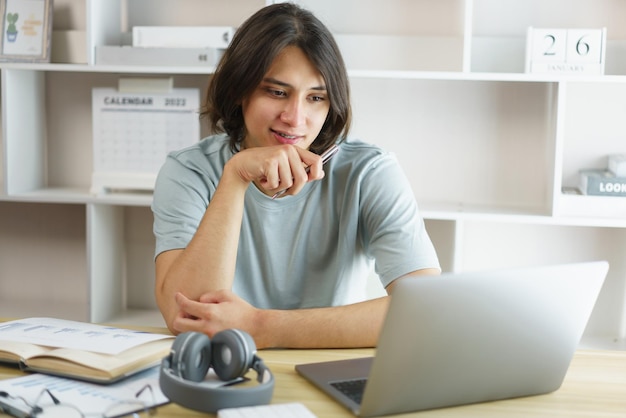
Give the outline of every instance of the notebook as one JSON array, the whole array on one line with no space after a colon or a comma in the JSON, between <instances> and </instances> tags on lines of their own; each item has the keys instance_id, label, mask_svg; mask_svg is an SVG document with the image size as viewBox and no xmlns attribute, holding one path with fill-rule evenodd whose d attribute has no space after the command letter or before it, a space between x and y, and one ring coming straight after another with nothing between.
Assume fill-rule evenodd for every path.
<instances>
[{"instance_id":1,"label":"notebook","mask_svg":"<svg viewBox=\"0 0 626 418\"><path fill-rule=\"evenodd\" d=\"M359 416L368 417L548 393L560 387L588 320L608 271L608 263L603 261L465 273L401 279L395 286L378 344L375 357L295 365L297 372ZM339 390L340 386L357 387L366 380L360 403L357 395L352 400Z\"/></svg>"}]
</instances>

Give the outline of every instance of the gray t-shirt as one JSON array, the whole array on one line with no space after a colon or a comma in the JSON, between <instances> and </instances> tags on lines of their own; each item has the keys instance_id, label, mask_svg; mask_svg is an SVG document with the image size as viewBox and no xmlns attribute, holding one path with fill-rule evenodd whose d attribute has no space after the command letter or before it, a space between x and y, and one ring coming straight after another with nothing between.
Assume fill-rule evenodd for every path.
<instances>
[{"instance_id":1,"label":"gray t-shirt","mask_svg":"<svg viewBox=\"0 0 626 418\"><path fill-rule=\"evenodd\" d=\"M427 268L439 268L436 252L426 231L410 186L395 157L376 146L349 139L340 145L340 150L324 167L324 179L307 183L299 194L273 200L251 184L247 191L237 258L233 291L256 307L286 309L343 305L364 300L367 279L373 263L383 286L411 271ZM212 197L223 172L224 165L233 155L226 136L217 134L185 149L171 153L160 171L156 184L153 203L156 255L167 250L185 248L191 240Z\"/></svg>"}]
</instances>

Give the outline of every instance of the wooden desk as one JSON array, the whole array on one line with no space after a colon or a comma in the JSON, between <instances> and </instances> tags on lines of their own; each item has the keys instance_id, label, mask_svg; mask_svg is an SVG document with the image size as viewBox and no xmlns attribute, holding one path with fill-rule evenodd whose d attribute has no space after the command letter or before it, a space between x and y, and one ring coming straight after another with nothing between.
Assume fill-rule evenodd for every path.
<instances>
[{"instance_id":1,"label":"wooden desk","mask_svg":"<svg viewBox=\"0 0 626 418\"><path fill-rule=\"evenodd\" d=\"M576 353L562 388L552 394L427 411L419 413L396 415L398 417L479 417L483 418L496 417L604 417L626 417L626 352L616 351L589 351L583 350ZM300 363L341 359L372 355L373 350L365 349L353 350L263 350L259 354L274 373L276 380L276 385L273 398L273 403L302 402L320 418L353 417L350 413L300 377L294 370L294 365ZM159 408L157 417L206 417L211 415L194 412L173 404ZM0 379L18 376L22 373L14 368L0 367Z\"/></svg>"}]
</instances>

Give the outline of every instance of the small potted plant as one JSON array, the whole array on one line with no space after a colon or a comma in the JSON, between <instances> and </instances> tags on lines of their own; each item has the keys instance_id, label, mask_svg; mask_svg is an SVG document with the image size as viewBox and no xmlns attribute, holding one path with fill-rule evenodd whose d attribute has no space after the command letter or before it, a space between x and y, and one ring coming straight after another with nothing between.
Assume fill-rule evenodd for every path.
<instances>
[{"instance_id":1,"label":"small potted plant","mask_svg":"<svg viewBox=\"0 0 626 418\"><path fill-rule=\"evenodd\" d=\"M17 34L18 32L15 24L17 21L19 16L18 13L8 13L7 16L7 21L8 23L6 31L7 36L7 40L10 42L14 42L16 40Z\"/></svg>"}]
</instances>

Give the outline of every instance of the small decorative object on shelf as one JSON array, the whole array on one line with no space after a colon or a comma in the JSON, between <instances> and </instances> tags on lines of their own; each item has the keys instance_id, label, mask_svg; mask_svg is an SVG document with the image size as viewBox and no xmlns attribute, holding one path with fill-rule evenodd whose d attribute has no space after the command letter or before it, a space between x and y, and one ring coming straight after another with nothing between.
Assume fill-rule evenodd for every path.
<instances>
[{"instance_id":1,"label":"small decorative object on shelf","mask_svg":"<svg viewBox=\"0 0 626 418\"><path fill-rule=\"evenodd\" d=\"M626 177L618 177L608 170L580 170L580 190L583 194L590 195L613 196L618 196L622 197L626 196Z\"/></svg>"},{"instance_id":2,"label":"small decorative object on shelf","mask_svg":"<svg viewBox=\"0 0 626 418\"><path fill-rule=\"evenodd\" d=\"M588 195L613 196L618 196L622 197L626 196L626 155L622 154L610 154L608 158L607 168L599 169L584 169L579 171L580 179L579 189L582 193Z\"/></svg>"},{"instance_id":3,"label":"small decorative object on shelf","mask_svg":"<svg viewBox=\"0 0 626 418\"><path fill-rule=\"evenodd\" d=\"M608 156L608 168L615 176L622 177L626 177L626 154L612 154Z\"/></svg>"},{"instance_id":4,"label":"small decorative object on shelf","mask_svg":"<svg viewBox=\"0 0 626 418\"><path fill-rule=\"evenodd\" d=\"M0 14L3 18L0 22L0 62L50 62L52 23L52 0L0 0Z\"/></svg>"},{"instance_id":5,"label":"small decorative object on shelf","mask_svg":"<svg viewBox=\"0 0 626 418\"><path fill-rule=\"evenodd\" d=\"M598 29L542 29L529 27L527 31L526 56L526 73L552 73L582 75L603 75L605 64L606 36L606 28Z\"/></svg>"},{"instance_id":6,"label":"small decorative object on shelf","mask_svg":"<svg viewBox=\"0 0 626 418\"><path fill-rule=\"evenodd\" d=\"M95 59L97 65L115 65L146 66L150 67L159 66L177 66L200 67L215 67L218 63L222 55L223 50L215 48L188 48L154 47L112 46L109 45L95 46Z\"/></svg>"}]
</instances>

